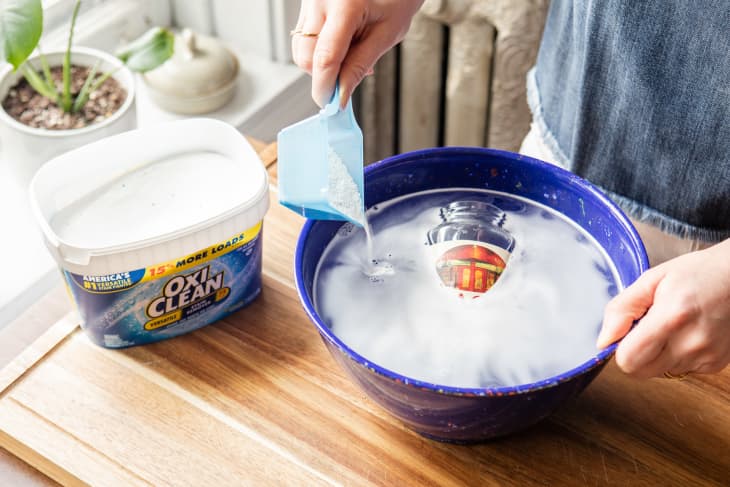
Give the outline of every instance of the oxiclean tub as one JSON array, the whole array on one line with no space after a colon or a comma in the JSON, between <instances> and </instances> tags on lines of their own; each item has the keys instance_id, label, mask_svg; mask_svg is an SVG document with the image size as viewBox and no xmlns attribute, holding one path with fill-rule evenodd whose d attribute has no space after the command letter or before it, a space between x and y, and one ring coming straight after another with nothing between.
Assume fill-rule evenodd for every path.
<instances>
[{"instance_id":1,"label":"oxiclean tub","mask_svg":"<svg viewBox=\"0 0 730 487\"><path fill-rule=\"evenodd\" d=\"M36 173L30 188L32 206L48 248L62 270L70 294L79 311L82 327L94 343L114 349L158 341L200 328L249 304L260 292L263 218L269 206L267 174L254 150L237 130L223 122L206 119L192 119L127 132L74 150L49 161Z\"/></svg>"}]
</instances>

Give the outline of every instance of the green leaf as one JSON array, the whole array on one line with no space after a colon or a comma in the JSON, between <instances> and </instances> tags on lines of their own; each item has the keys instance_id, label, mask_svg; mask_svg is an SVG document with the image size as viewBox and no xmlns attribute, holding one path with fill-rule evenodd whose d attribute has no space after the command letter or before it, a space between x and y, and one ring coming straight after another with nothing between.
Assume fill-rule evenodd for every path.
<instances>
[{"instance_id":1,"label":"green leaf","mask_svg":"<svg viewBox=\"0 0 730 487\"><path fill-rule=\"evenodd\" d=\"M41 0L1 0L0 5L0 55L16 69L28 58L37 45L41 36L43 27L43 14Z\"/></svg>"},{"instance_id":2,"label":"green leaf","mask_svg":"<svg viewBox=\"0 0 730 487\"><path fill-rule=\"evenodd\" d=\"M98 88L120 68L116 68L115 70L105 73L98 77L90 86L91 87L86 88L86 83L79 94L74 104L73 110L74 112L80 110L85 105L89 98L91 93L95 92ZM98 66L94 68L94 75ZM86 79L88 82L91 78L90 77ZM84 93L84 88L86 90Z\"/></svg>"},{"instance_id":3,"label":"green leaf","mask_svg":"<svg viewBox=\"0 0 730 487\"><path fill-rule=\"evenodd\" d=\"M144 34L139 38L117 51L116 55L120 59L133 71L144 72L154 69L166 61L172 56L174 49L174 34L165 28L155 27Z\"/></svg>"},{"instance_id":4,"label":"green leaf","mask_svg":"<svg viewBox=\"0 0 730 487\"><path fill-rule=\"evenodd\" d=\"M73 9L66 51L63 59L62 70L62 82L63 86L61 98L61 107L64 112L70 112L72 109L71 82L71 51L76 20L80 6L80 0L77 0Z\"/></svg>"},{"instance_id":5,"label":"green leaf","mask_svg":"<svg viewBox=\"0 0 730 487\"><path fill-rule=\"evenodd\" d=\"M50 67L45 56L43 54L41 50L40 45L38 48L38 52L43 74L44 76L44 80L46 85L50 90L55 92L56 90L55 82L54 82Z\"/></svg>"},{"instance_id":6,"label":"green leaf","mask_svg":"<svg viewBox=\"0 0 730 487\"><path fill-rule=\"evenodd\" d=\"M101 87L102 84L109 78L114 75L114 73L120 68L116 68L115 70L102 74L99 78L96 79L94 83L89 90L89 93L92 93Z\"/></svg>"},{"instance_id":7,"label":"green leaf","mask_svg":"<svg viewBox=\"0 0 730 487\"><path fill-rule=\"evenodd\" d=\"M58 102L58 96L56 92L46 85L43 79L29 64L23 64L20 69L24 77L27 81L38 93L56 103Z\"/></svg>"},{"instance_id":8,"label":"green leaf","mask_svg":"<svg viewBox=\"0 0 730 487\"><path fill-rule=\"evenodd\" d=\"M90 70L87 77L76 98L74 101L71 111L75 113L79 111L87 102L89 98L91 91L90 89L96 75L98 68L102 61L98 61Z\"/></svg>"}]
</instances>

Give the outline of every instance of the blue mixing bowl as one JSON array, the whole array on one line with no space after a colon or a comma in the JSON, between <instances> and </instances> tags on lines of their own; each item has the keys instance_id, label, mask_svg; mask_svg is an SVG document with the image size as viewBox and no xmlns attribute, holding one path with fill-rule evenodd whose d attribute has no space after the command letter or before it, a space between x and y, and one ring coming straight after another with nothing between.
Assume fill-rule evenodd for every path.
<instances>
[{"instance_id":1,"label":"blue mixing bowl","mask_svg":"<svg viewBox=\"0 0 730 487\"><path fill-rule=\"evenodd\" d=\"M489 388L460 388L414 380L381 367L355 352L339 339L322 320L313 304L313 283L317 265L326 247L343 222L309 220L304 225L297 244L295 262L296 286L305 310L317 328L334 359L344 368L369 397L418 433L437 440L457 442L476 442L512 433L532 425L549 415L561 404L584 389L596 376L614 353L615 345L610 346L588 361L560 374L538 382L509 387ZM552 208L565 215L591 234L605 250L616 266L621 282L625 286L637 279L649 266L644 247L634 228L622 211L594 186L573 174L553 165L515 153L481 148L440 148L412 152L386 159L365 169L365 203L367 207L407 194L442 188L473 188L500 191L527 198Z\"/></svg>"}]
</instances>

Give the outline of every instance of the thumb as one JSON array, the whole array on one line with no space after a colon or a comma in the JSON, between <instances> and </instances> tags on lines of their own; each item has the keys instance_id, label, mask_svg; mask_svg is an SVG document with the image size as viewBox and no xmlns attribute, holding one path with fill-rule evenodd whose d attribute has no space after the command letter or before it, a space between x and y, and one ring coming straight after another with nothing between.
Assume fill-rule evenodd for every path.
<instances>
[{"instance_id":1,"label":"thumb","mask_svg":"<svg viewBox=\"0 0 730 487\"><path fill-rule=\"evenodd\" d=\"M664 269L660 266L644 273L632 284L612 299L607 305L604 312L603 325L598 337L596 346L601 349L620 339L627 334L635 321L640 319L653 304L655 290L665 274Z\"/></svg>"}]
</instances>

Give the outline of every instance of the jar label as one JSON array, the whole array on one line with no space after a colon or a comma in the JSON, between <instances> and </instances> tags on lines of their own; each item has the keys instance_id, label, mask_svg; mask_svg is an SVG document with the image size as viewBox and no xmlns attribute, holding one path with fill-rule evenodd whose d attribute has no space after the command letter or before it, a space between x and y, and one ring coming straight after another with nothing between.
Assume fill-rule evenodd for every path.
<instances>
[{"instance_id":1,"label":"jar label","mask_svg":"<svg viewBox=\"0 0 730 487\"><path fill-rule=\"evenodd\" d=\"M223 241L178 258L139 269L104 275L83 275L64 270L67 285L82 318L82 327L94 342L105 347L117 348L148 343L179 335L206 325L248 304L259 294L261 286L262 221L254 226Z\"/></svg>"},{"instance_id":2,"label":"jar label","mask_svg":"<svg viewBox=\"0 0 730 487\"><path fill-rule=\"evenodd\" d=\"M436 272L444 286L457 290L460 296L474 298L481 296L494 285L503 272L511 254L509 251L497 246L478 241L464 240L449 241L432 244Z\"/></svg>"}]
</instances>

